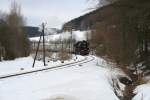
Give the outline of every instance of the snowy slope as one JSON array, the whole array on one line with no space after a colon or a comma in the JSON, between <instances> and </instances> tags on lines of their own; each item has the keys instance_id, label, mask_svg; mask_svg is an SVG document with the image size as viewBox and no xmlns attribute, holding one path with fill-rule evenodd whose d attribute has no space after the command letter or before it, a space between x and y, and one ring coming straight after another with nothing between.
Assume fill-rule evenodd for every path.
<instances>
[{"instance_id":1,"label":"snowy slope","mask_svg":"<svg viewBox=\"0 0 150 100\"><path fill-rule=\"evenodd\" d=\"M8 61L4 61L0 62L0 76L5 74L17 72L21 72L21 68L28 69L32 67L33 62L33 58L31 57L27 57L23 58L19 58L14 60ZM36 67L43 66L43 63L39 61L36 61L36 66L38 66Z\"/></svg>"},{"instance_id":2,"label":"snowy slope","mask_svg":"<svg viewBox=\"0 0 150 100\"><path fill-rule=\"evenodd\" d=\"M71 38L71 33L69 32L64 32L60 34L56 34L45 36L45 40L49 42L50 41L54 41L63 40ZM77 41L86 40L87 38L87 33L90 39L90 32L86 31L73 31L72 34L72 38L73 38ZM39 41L39 37L34 37L29 39L32 41Z\"/></svg>"},{"instance_id":3,"label":"snowy slope","mask_svg":"<svg viewBox=\"0 0 150 100\"><path fill-rule=\"evenodd\" d=\"M55 70L51 70L38 73L21 76L5 79L0 80L0 100L119 100L115 94L113 90L113 88L111 84L112 73L109 68L106 68L106 65L101 66L97 65L97 63L100 59L96 57L95 56L95 60L87 63L86 64L78 65L71 67L63 69ZM103 64L103 62L99 62L99 64Z\"/></svg>"},{"instance_id":4,"label":"snowy slope","mask_svg":"<svg viewBox=\"0 0 150 100\"><path fill-rule=\"evenodd\" d=\"M59 65L63 65L79 61L81 61L86 58L81 56L77 55L79 56L73 56L72 60L67 60L63 62L65 63L61 63L61 61L55 61L55 62L48 60L50 59L46 57L46 62L47 66L43 66L43 62L41 61L37 61L36 59L35 63L35 67L33 68L32 69L33 61L34 61L32 57L31 56L22 58L18 58L14 60L10 61L6 61L0 62L0 76L5 76L9 74L10 76L10 74L21 73L28 71L31 71L45 68L49 68L54 67ZM74 59L77 57L79 59ZM49 61L51 62L48 62Z\"/></svg>"},{"instance_id":5,"label":"snowy slope","mask_svg":"<svg viewBox=\"0 0 150 100\"><path fill-rule=\"evenodd\" d=\"M131 100L150 100L150 93L149 95L150 91L150 83L146 83L148 84L144 84L137 87L134 91L135 95L136 94L134 98Z\"/></svg>"}]
</instances>

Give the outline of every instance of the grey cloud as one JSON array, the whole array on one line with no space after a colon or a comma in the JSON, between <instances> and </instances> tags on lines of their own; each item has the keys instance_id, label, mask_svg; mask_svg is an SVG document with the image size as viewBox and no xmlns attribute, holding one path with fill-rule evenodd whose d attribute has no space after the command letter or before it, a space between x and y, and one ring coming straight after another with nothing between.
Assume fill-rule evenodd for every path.
<instances>
[{"instance_id":1,"label":"grey cloud","mask_svg":"<svg viewBox=\"0 0 150 100\"><path fill-rule=\"evenodd\" d=\"M71 19L81 15L85 13L84 11L87 9L86 0L16 0L20 5L21 3L22 12L26 19L27 19L27 23L28 25L32 25L36 26L38 24L43 22L41 21L46 21L50 27L54 26L55 27L59 27L65 22L70 20ZM8 12L10 4L10 3L15 0L0 0L0 10L6 11Z\"/></svg>"}]
</instances>

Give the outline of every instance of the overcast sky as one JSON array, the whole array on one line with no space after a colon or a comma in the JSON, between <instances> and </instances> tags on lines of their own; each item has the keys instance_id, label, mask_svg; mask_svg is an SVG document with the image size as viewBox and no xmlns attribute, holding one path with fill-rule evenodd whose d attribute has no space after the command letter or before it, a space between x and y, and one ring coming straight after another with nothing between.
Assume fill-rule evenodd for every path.
<instances>
[{"instance_id":1,"label":"overcast sky","mask_svg":"<svg viewBox=\"0 0 150 100\"><path fill-rule=\"evenodd\" d=\"M47 26L52 27L59 27L65 22L77 17L86 13L90 10L87 9L90 8L91 4L85 0L14 0L17 1L21 6L22 13L26 19L27 25L33 26L37 26L41 24L43 22L47 22ZM0 10L4 12L8 12L12 1L15 1L13 0L0 0Z\"/></svg>"}]
</instances>

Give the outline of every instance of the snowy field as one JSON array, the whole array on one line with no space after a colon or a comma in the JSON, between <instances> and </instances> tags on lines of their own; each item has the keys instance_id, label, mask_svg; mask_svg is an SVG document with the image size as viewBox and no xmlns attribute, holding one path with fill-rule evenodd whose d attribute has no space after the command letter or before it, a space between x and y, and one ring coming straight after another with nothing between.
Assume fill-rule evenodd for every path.
<instances>
[{"instance_id":1,"label":"snowy field","mask_svg":"<svg viewBox=\"0 0 150 100\"><path fill-rule=\"evenodd\" d=\"M81 61L85 59L85 57L81 56L78 55L78 56L73 55L73 56L72 60L67 60L63 62L65 63L61 63L61 61L57 60L59 61L55 61L55 62L50 60L50 59L46 57L46 62L47 66L42 66L44 65L42 61L37 61L36 59L35 66L36 67L32 68L33 62L34 61L32 57L31 56L23 58L19 58L12 61L4 61L0 62L0 76L9 75L7 74L21 73L23 72L36 70L46 68L54 67L59 65L63 65L76 62Z\"/></svg>"},{"instance_id":2,"label":"snowy field","mask_svg":"<svg viewBox=\"0 0 150 100\"><path fill-rule=\"evenodd\" d=\"M134 93L137 95L132 99L135 100L150 100L150 93L149 95L150 91L150 83L146 83L148 84L144 84L137 87L134 91Z\"/></svg>"},{"instance_id":3,"label":"snowy field","mask_svg":"<svg viewBox=\"0 0 150 100\"><path fill-rule=\"evenodd\" d=\"M66 40L70 38L71 37L71 33L69 32L64 32L60 34L56 34L50 35L45 36L45 40L48 42L51 41L55 41ZM87 35L89 40L90 38L90 31L73 31L72 34L72 38L76 40L77 41L87 40ZM39 41L40 37L32 37L34 38L30 38L30 41Z\"/></svg>"},{"instance_id":4,"label":"snowy field","mask_svg":"<svg viewBox=\"0 0 150 100\"><path fill-rule=\"evenodd\" d=\"M79 63L74 66L60 69L53 69L35 73L19 76L4 79L0 79L0 100L119 100L114 91L114 84L112 80L115 79L117 83L118 82L120 89L120 90L115 87L119 96L122 96L122 92L124 89L124 85L119 82L118 80L118 76L126 76L122 71L116 68L114 68L115 65L108 63L104 60L100 58L93 56L87 56L86 60L88 60L94 57L94 60L90 61L86 63L79 64ZM10 73L16 73L22 72L21 68L25 68L24 69L23 71L34 70L41 69L39 68L44 68L43 63L40 61L36 61L36 67L34 68L30 67L32 66L33 58L31 57L27 57L25 58L19 58L13 61L6 61L0 62L0 75L2 75ZM135 100L150 100L150 95L148 94L150 90L150 86L149 84L145 84L137 87L134 92L137 95L132 99ZM59 61L55 62L49 62L47 67L51 67L54 66L59 65L62 63ZM74 57L73 59L69 61L65 61L64 65L65 64L73 62L75 62ZM85 59L86 58L82 56L78 56L78 61Z\"/></svg>"},{"instance_id":5,"label":"snowy field","mask_svg":"<svg viewBox=\"0 0 150 100\"><path fill-rule=\"evenodd\" d=\"M50 70L42 72L27 75L14 77L0 80L0 100L119 100L116 95L115 96L114 90L111 84L112 72L108 67L106 68L105 63L102 67L98 64L102 64L105 62L103 60L96 57L94 57L95 59L94 60L84 64L79 64L75 66L67 68L56 70ZM18 62L23 59L29 59L27 58L23 58L21 59L17 59L16 62ZM91 56L87 57L90 58L90 57Z\"/></svg>"}]
</instances>

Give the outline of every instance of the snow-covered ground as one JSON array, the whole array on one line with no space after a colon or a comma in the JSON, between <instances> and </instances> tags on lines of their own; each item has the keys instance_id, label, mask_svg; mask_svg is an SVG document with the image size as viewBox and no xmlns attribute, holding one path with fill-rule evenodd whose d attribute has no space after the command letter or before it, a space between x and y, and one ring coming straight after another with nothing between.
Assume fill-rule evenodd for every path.
<instances>
[{"instance_id":1,"label":"snow-covered ground","mask_svg":"<svg viewBox=\"0 0 150 100\"><path fill-rule=\"evenodd\" d=\"M150 100L150 93L149 95L150 91L150 83L146 83L148 84L144 84L137 87L134 91L135 95L136 94L134 98L131 100Z\"/></svg>"},{"instance_id":2,"label":"snow-covered ground","mask_svg":"<svg viewBox=\"0 0 150 100\"><path fill-rule=\"evenodd\" d=\"M71 33L67 31L60 34L56 34L50 35L45 36L45 39L47 42L52 41L65 40L69 39L71 37ZM79 41L86 40L88 35L88 38L90 38L90 31L73 31L72 34L72 38L76 40L77 41ZM29 39L32 41L39 41L39 38L41 37L34 37Z\"/></svg>"},{"instance_id":3,"label":"snow-covered ground","mask_svg":"<svg viewBox=\"0 0 150 100\"><path fill-rule=\"evenodd\" d=\"M5 79L1 79L0 82L0 100L119 100L117 96L115 95L114 90L112 83L112 69L106 64L104 60L100 59L101 58L94 57L95 58L94 60L84 64L78 64L74 66L57 70L49 70L42 72L35 73L22 76L13 77ZM17 62L25 61L24 64L26 61L26 66L31 65L27 60L32 59L30 57L26 58L16 59L14 62L15 62L17 66L16 67L21 66L18 62L18 65ZM1 62L0 67L2 67L2 63L4 65L8 63L13 63L13 62L14 61L10 61L6 62ZM91 59L89 55L87 59ZM38 66L42 62L37 62L39 63ZM4 72L1 69L0 72ZM8 66L11 67L11 64ZM14 68L15 68L15 64L14 63ZM24 66L22 65L21 65L22 68ZM113 77L115 76L114 74Z\"/></svg>"},{"instance_id":4,"label":"snow-covered ground","mask_svg":"<svg viewBox=\"0 0 150 100\"><path fill-rule=\"evenodd\" d=\"M150 100L150 75L145 75L147 76L144 76L142 81L146 81L142 83L144 84L142 84L136 87L133 91L133 92L135 95L132 100ZM144 72L141 70L139 69L142 68L146 67L142 65L144 64L141 63L140 64L139 63L137 67L140 68L137 70L139 71L137 72L142 74L143 72L143 74L147 72L148 71L144 71Z\"/></svg>"},{"instance_id":5,"label":"snow-covered ground","mask_svg":"<svg viewBox=\"0 0 150 100\"><path fill-rule=\"evenodd\" d=\"M23 58L19 58L12 61L6 61L0 62L0 76L4 76L9 74L10 76L10 74L21 73L23 72L36 70L50 67L54 67L59 65L63 65L75 62L80 61L86 58L82 56L77 55L79 56L74 56L74 54L72 60L67 60L63 62L65 63L61 63L61 61L58 61L60 60L53 62L55 61L51 61L48 57L46 60L46 62L47 66L43 66L43 62L41 61L37 61L37 59L34 66L36 67L32 68L33 62L33 58L31 56ZM78 59L75 58L77 57Z\"/></svg>"}]
</instances>

